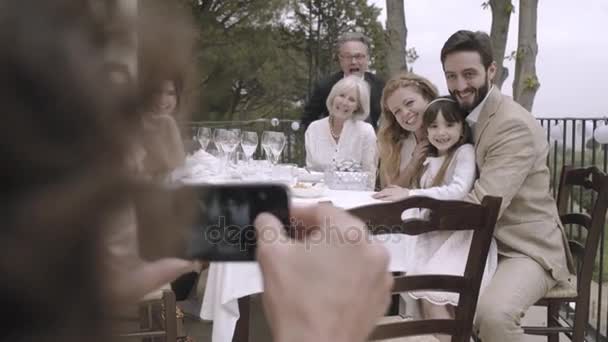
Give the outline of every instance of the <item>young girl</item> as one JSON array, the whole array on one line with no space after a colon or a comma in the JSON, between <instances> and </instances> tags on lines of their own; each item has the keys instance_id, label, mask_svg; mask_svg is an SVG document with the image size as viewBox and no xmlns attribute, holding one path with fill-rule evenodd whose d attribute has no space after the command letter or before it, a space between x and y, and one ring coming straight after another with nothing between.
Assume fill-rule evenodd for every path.
<instances>
[{"instance_id":1,"label":"young girl","mask_svg":"<svg viewBox=\"0 0 608 342\"><path fill-rule=\"evenodd\" d=\"M428 155L422 166L418 169L411 182L411 189L393 187L394 192L389 196L385 196L384 199L395 200L411 196L425 196L445 200L462 200L472 187L476 176L476 169L473 146L468 142L470 138L470 130L465 121L465 114L453 99L446 97L440 97L429 103L423 117L423 126L426 130L431 147ZM472 237L472 231L447 232L443 231L424 234L417 236L409 274L444 274L463 275ZM453 308L458 302L458 294L452 293L425 291L408 293L412 297L419 300L423 314L426 318L453 318ZM492 241L481 285L482 290L495 272L497 261L496 243ZM402 215L403 219L424 217L427 212L423 210L414 209L405 211ZM442 341L447 336L436 336Z\"/></svg>"}]
</instances>

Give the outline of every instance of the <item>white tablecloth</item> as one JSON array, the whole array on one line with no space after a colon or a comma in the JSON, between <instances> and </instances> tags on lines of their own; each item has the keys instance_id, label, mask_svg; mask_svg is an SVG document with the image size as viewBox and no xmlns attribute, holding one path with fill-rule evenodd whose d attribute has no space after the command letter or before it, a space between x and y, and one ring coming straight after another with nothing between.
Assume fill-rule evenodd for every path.
<instances>
[{"instance_id":1,"label":"white tablecloth","mask_svg":"<svg viewBox=\"0 0 608 342\"><path fill-rule=\"evenodd\" d=\"M214 262L210 264L200 316L203 320L213 320L212 342L231 342L239 315L238 299L249 295L263 292L262 278L258 262ZM310 199L292 199L293 205L301 205L314 204L320 201L331 201L333 205L346 209L379 202L371 197L372 192L362 191L346 191L328 190L325 197ZM409 236L398 234L392 234L373 237L382 243L388 250L391 258L388 271L395 272L399 271L403 272L407 270L408 251L410 251L413 238Z\"/></svg>"}]
</instances>

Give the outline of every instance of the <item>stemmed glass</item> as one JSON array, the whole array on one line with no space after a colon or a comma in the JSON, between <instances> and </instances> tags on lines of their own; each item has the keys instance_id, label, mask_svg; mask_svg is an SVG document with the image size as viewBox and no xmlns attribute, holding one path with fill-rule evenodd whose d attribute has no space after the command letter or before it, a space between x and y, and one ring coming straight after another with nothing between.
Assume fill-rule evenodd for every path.
<instances>
[{"instance_id":1,"label":"stemmed glass","mask_svg":"<svg viewBox=\"0 0 608 342\"><path fill-rule=\"evenodd\" d=\"M241 133L241 146L246 157L248 164L252 156L255 152L257 148L258 142L258 136L256 132L246 131Z\"/></svg>"},{"instance_id":2,"label":"stemmed glass","mask_svg":"<svg viewBox=\"0 0 608 342\"><path fill-rule=\"evenodd\" d=\"M285 134L281 132L269 131L264 131L262 138L262 145L265 150L270 156L270 160L273 165L277 164L280 156L286 144L286 138Z\"/></svg>"},{"instance_id":3,"label":"stemmed glass","mask_svg":"<svg viewBox=\"0 0 608 342\"><path fill-rule=\"evenodd\" d=\"M216 129L215 134L215 140L221 148L227 160L230 160L230 157L237 147L240 142L239 140L239 136L235 130L220 129Z\"/></svg>"},{"instance_id":4,"label":"stemmed glass","mask_svg":"<svg viewBox=\"0 0 608 342\"><path fill-rule=\"evenodd\" d=\"M212 132L210 128L206 127L200 127L197 131L196 137L203 151L206 150L206 149L212 138Z\"/></svg>"},{"instance_id":5,"label":"stemmed glass","mask_svg":"<svg viewBox=\"0 0 608 342\"><path fill-rule=\"evenodd\" d=\"M237 138L238 141L234 151L230 153L229 157L233 164L235 165L239 162L238 161L236 150L238 149L238 145L240 145L241 141L241 129L239 128L230 128L227 130L233 132L236 134Z\"/></svg>"},{"instance_id":6,"label":"stemmed glass","mask_svg":"<svg viewBox=\"0 0 608 342\"><path fill-rule=\"evenodd\" d=\"M214 144L216 147L218 151L218 156L222 158L223 158L225 153L224 153L222 145L223 143L224 136L223 131L225 130L218 128L216 128L213 133L213 138Z\"/></svg>"}]
</instances>

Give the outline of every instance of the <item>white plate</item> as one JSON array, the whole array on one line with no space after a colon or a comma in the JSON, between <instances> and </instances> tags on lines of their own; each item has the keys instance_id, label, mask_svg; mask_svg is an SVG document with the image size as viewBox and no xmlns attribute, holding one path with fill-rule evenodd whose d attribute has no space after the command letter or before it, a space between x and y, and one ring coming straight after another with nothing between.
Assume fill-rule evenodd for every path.
<instances>
[{"instance_id":1,"label":"white plate","mask_svg":"<svg viewBox=\"0 0 608 342\"><path fill-rule=\"evenodd\" d=\"M324 196L327 189L324 183L297 183L295 186L291 187L291 192L294 197L305 198L316 198Z\"/></svg>"}]
</instances>

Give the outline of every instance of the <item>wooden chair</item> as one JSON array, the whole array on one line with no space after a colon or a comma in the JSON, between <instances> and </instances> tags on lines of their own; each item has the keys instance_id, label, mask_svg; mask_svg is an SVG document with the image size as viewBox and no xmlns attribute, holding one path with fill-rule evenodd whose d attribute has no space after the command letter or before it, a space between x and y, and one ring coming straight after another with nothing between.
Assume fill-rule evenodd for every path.
<instances>
[{"instance_id":1,"label":"wooden chair","mask_svg":"<svg viewBox=\"0 0 608 342\"><path fill-rule=\"evenodd\" d=\"M454 231L461 230L474 230L473 237L465 269L463 276L441 275L420 275L395 277L394 293L422 290L433 290L459 293L459 302L455 312L455 319L441 319L391 322L387 323L380 322L369 339L376 340L416 335L443 334L452 335L452 342L468 342L472 332L473 322L481 281L501 202L501 198L488 196L483 199L481 205L460 201L442 201L424 197L411 197L398 202L375 204L351 209L349 212L365 221L373 234L401 233L415 235L440 230ZM409 220L404 223L401 219L401 213L408 208L423 208L430 209L431 213L428 220Z\"/></svg>"},{"instance_id":2,"label":"wooden chair","mask_svg":"<svg viewBox=\"0 0 608 342\"><path fill-rule=\"evenodd\" d=\"M135 332L123 333L118 337L132 339L138 339L144 341L151 341L160 338L166 342L177 342L177 330L176 305L175 296L172 290L168 289L164 289L150 294L140 301L139 306L139 319L141 330Z\"/></svg>"},{"instance_id":3,"label":"wooden chair","mask_svg":"<svg viewBox=\"0 0 608 342\"><path fill-rule=\"evenodd\" d=\"M559 334L563 333L573 341L580 342L584 341L586 327L589 315L590 289L596 255L601 232L605 225L608 206L608 176L596 167L579 168L575 169L570 166L564 166L562 170L557 203L561 220L564 225L576 225L587 234L584 244L573 238L569 242L569 246L576 263L577 273L576 278L571 283L559 284L548 292L536 305L547 307L547 327L523 327L526 334L547 336L549 342L559 342ZM590 208L590 213L568 213L568 200L573 195L572 186L577 186L594 192L594 200ZM574 316L572 326L559 317L559 309L562 304L570 304L574 302Z\"/></svg>"}]
</instances>

